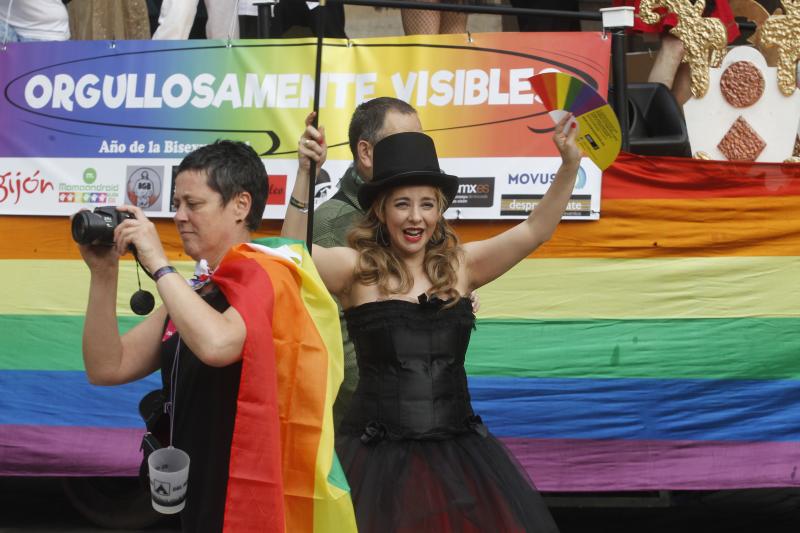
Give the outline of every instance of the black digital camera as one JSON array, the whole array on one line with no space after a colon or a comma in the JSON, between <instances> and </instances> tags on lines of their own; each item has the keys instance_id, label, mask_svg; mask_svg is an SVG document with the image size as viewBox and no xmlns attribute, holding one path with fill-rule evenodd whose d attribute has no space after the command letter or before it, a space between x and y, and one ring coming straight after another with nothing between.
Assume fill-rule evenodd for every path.
<instances>
[{"instance_id":1,"label":"black digital camera","mask_svg":"<svg viewBox=\"0 0 800 533\"><path fill-rule=\"evenodd\" d=\"M114 230L123 220L134 218L130 213L124 212L117 210L115 206L103 206L95 208L93 212L87 211L80 211L73 217L71 227L73 239L80 244L90 244L112 246L114 243Z\"/></svg>"}]
</instances>

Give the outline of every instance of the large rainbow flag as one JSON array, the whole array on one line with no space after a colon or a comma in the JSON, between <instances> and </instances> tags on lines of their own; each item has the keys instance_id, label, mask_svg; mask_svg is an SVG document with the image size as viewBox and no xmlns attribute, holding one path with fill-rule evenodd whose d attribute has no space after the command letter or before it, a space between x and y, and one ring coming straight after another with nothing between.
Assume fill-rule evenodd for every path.
<instances>
[{"instance_id":1,"label":"large rainbow flag","mask_svg":"<svg viewBox=\"0 0 800 533\"><path fill-rule=\"evenodd\" d=\"M0 291L0 476L136 476L142 456L139 447L144 427L138 412L138 403L145 394L162 386L158 373L131 384L115 387L99 387L88 384L82 361L81 341L89 278L88 271L70 237L70 221L65 217L0 216L0 277L3 281ZM121 330L125 332L141 320L130 311L128 300L137 287L133 261L121 261L117 308ZM193 268L187 258L172 254L182 272L189 278ZM181 247L172 229L169 248ZM154 285L144 276L143 285L157 295Z\"/></svg>"},{"instance_id":2,"label":"large rainbow flag","mask_svg":"<svg viewBox=\"0 0 800 533\"><path fill-rule=\"evenodd\" d=\"M799 165L724 163L623 155L604 174L602 216L598 222L564 222L548 244L501 279L481 289L481 306L467 361L475 409L517 456L540 488L547 491L594 491L798 486L800 455L800 184ZM136 475L141 456L138 450L143 425L136 411L140 397L161 385L157 375L123 387L95 387L87 384L81 359L80 339L89 275L70 238L67 218L0 216L0 273L5 281L0 295L0 475ZM122 261L118 308L123 329L138 321L127 308L136 280L132 261ZM188 278L192 271L170 220L155 221L172 261ZM488 237L511 225L507 222L459 222L455 226L464 241Z\"/></svg>"},{"instance_id":3,"label":"large rainbow flag","mask_svg":"<svg viewBox=\"0 0 800 533\"><path fill-rule=\"evenodd\" d=\"M603 175L602 213L599 222L564 222L550 242L503 277L479 291L482 303L466 362L475 410L517 456L540 489L548 491L596 491L800 486L800 182L800 165L729 163L670 158L647 158L624 154ZM463 240L482 239L501 230L497 225L461 224L458 229Z\"/></svg>"}]
</instances>

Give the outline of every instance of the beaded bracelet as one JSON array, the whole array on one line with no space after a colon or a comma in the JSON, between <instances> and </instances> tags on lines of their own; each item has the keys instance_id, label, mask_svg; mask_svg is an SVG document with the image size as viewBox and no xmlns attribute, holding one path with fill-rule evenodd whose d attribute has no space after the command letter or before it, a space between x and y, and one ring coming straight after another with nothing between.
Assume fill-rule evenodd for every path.
<instances>
[{"instance_id":1,"label":"beaded bracelet","mask_svg":"<svg viewBox=\"0 0 800 533\"><path fill-rule=\"evenodd\" d=\"M155 271L152 276L153 280L156 282L161 278L166 275L172 273L178 273L174 267L168 265L163 267L162 267Z\"/></svg>"},{"instance_id":2,"label":"beaded bracelet","mask_svg":"<svg viewBox=\"0 0 800 533\"><path fill-rule=\"evenodd\" d=\"M308 208L307 203L297 200L294 196L290 196L290 200L289 202L291 206L296 208L297 209L302 213L306 213L308 212Z\"/></svg>"}]
</instances>

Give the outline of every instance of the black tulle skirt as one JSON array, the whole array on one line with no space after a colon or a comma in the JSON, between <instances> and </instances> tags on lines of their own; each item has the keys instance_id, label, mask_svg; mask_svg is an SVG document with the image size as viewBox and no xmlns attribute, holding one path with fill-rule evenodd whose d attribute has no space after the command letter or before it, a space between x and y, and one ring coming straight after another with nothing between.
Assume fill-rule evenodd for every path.
<instances>
[{"instance_id":1,"label":"black tulle skirt","mask_svg":"<svg viewBox=\"0 0 800 533\"><path fill-rule=\"evenodd\" d=\"M470 432L439 440L385 440L365 445L358 435L339 434L335 447L351 487L359 533L419 532L513 532L550 533L558 530L540 495L525 472L504 446L492 436Z\"/></svg>"}]
</instances>

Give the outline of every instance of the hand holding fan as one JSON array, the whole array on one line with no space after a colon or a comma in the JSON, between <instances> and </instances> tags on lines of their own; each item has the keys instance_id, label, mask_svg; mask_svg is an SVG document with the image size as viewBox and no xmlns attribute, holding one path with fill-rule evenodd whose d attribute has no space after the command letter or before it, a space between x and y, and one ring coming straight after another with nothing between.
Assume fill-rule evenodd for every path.
<instances>
[{"instance_id":1,"label":"hand holding fan","mask_svg":"<svg viewBox=\"0 0 800 533\"><path fill-rule=\"evenodd\" d=\"M532 76L529 80L535 93L539 96L554 122L558 123L565 113L569 112L574 115L579 127L578 132L577 143L592 161L602 170L611 165L618 155L621 145L621 132L619 123L614 112L605 100L591 87L579 79L563 73L549 72Z\"/></svg>"}]
</instances>

